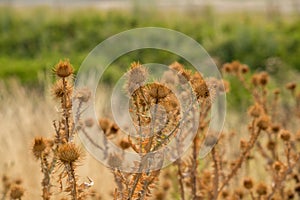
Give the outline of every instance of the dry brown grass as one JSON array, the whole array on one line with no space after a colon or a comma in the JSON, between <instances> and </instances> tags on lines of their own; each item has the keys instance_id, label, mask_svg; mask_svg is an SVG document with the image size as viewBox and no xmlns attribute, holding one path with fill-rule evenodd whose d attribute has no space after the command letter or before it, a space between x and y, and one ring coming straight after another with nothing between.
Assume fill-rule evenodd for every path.
<instances>
[{"instance_id":1,"label":"dry brown grass","mask_svg":"<svg viewBox=\"0 0 300 200\"><path fill-rule=\"evenodd\" d=\"M66 174L53 170L51 194L53 200L66 198L79 199L73 189L78 186L72 180L75 176L67 170L76 168L76 181L81 183L90 181L85 177L90 177L95 183L91 189L104 199L147 199L150 194L152 199L258 199L296 199L300 197L299 156L300 129L299 125L300 109L300 94L296 83L292 82L275 90L269 85L271 78L265 71L249 75L249 71L247 66L236 61L223 66L224 73L234 76L240 81L242 87L252 95L252 103L247 112L229 116L226 121L225 127L220 138L216 138L212 133L204 137L208 127L208 113L211 108L212 97L220 92L224 92L224 88L207 92L211 80L204 82L200 74L190 72L177 63L170 66L177 73L184 77L191 85L200 104L200 125L192 145L183 158L179 158L173 165L161 170L138 173L123 173L115 164L109 171L87 153L80 166L74 165L82 155L77 146L80 142L76 136L74 140L70 139L72 132L66 135L65 125L53 130L53 119L61 120L63 125L66 121L66 117L71 118L71 112L65 101L65 94L69 95L67 86L56 85L54 94L61 100L58 104L50 94L42 95L26 89L21 86L16 82L11 82L8 87L1 85L0 108L1 146L0 150L1 162L0 170L5 176L1 183L3 188L2 192L13 197L23 196L24 190L24 199L41 199L42 191L41 181L44 177L36 158L41 159L43 165L44 144L48 146L48 141L40 137L51 138L55 135L64 138L57 142L57 151L49 158L50 162L56 154L60 160L60 168L65 169ZM153 105L162 104L167 111L173 113L169 117L170 124L165 125L160 134L156 134L146 139L134 139L122 136L122 132L112 120L105 118L100 119L99 123L107 136L123 149L130 149L142 155L143 161L143 153L148 153L168 144L167 138L175 137L175 134L181 134L176 125L183 117L187 118L192 116L178 114L178 103L170 91L166 82L154 82L135 90L131 89L143 82L147 72L140 64L134 63L131 67L126 87L132 94L131 107L135 112L132 120L139 124L148 123L147 113ZM207 146L213 146L212 151L205 159L199 160L199 148L202 143ZM61 191L58 181L71 175L64 183L68 189ZM122 160L122 155L111 154L107 158L116 163L116 158ZM156 120L155 116L159 111L158 107L151 118L159 122L153 126L161 126L160 120ZM61 79L70 74L63 70L57 74ZM151 133L154 128L150 126L149 130L144 130L138 134ZM32 155L32 140L35 136L36 147ZM171 135L163 135L171 130L169 125L175 127ZM87 196L83 199L99 199L94 196ZM138 166L141 170L145 167L143 163ZM213 79L213 85L221 83ZM176 144L180 147L180 136ZM80 100L85 101L85 97L81 95ZM183 133L181 137L185 137L187 133ZM70 128L73 122L69 121ZM61 104L61 110L57 105Z\"/></svg>"}]
</instances>

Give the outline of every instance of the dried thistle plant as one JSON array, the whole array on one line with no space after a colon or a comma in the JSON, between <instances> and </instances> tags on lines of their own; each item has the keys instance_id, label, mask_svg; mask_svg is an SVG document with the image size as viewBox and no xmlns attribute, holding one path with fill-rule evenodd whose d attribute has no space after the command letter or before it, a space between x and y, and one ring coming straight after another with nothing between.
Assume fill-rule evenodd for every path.
<instances>
[{"instance_id":1,"label":"dried thistle plant","mask_svg":"<svg viewBox=\"0 0 300 200\"><path fill-rule=\"evenodd\" d=\"M91 184L85 183L79 184L78 178L76 174L76 169L78 165L83 158L83 152L79 146L75 144L74 139L77 130L74 123L72 109L72 98L74 98L80 102L84 103L89 100L89 96L85 96L82 94L73 97L73 88L72 84L73 80L73 66L66 60L58 63L53 70L58 79L53 85L52 92L53 96L60 102L60 119L57 121L53 121L53 125L55 130L55 134L52 139L46 139L42 137L35 137L32 151L35 158L41 162L41 170L44 176L42 183L42 198L48 200L53 197L53 190L54 180L52 180L55 175L60 185L60 190L69 194L72 200L76 200L85 199L88 194L86 190L91 186ZM80 118L79 113L82 111L78 110L75 117Z\"/></svg>"},{"instance_id":2,"label":"dried thistle plant","mask_svg":"<svg viewBox=\"0 0 300 200\"><path fill-rule=\"evenodd\" d=\"M53 88L53 94L60 103L60 120L54 121L55 135L54 139L35 138L32 151L36 159L40 161L41 169L44 176L42 183L43 199L49 199L53 197L53 177L57 175L61 190L69 194L72 199L87 199L87 189L94 183L91 179L89 183L80 184L75 170L83 157L82 151L74 142L75 135L78 130L82 131L94 146L104 151L104 158L111 167L116 187L113 193L113 199L119 200L154 199L179 199L184 200L191 199L195 200L204 199L250 199L254 200L269 199L296 199L300 197L299 154L300 131L298 123L294 123L300 117L300 93L295 82L288 83L283 90L270 87L273 78L266 72L260 72L252 74L248 66L237 61L223 65L224 77L235 76L240 82L240 86L251 95L251 104L246 113L240 113L247 121L239 122L239 126L245 130L223 130L221 135L209 131L210 117L212 106L219 94L230 93L228 81L211 78L205 78L198 72L193 72L177 62L171 64L160 80L148 81L148 70L141 63L132 63L128 72L125 89L129 97L129 110L134 129L127 136L116 123L108 118L101 118L98 122L105 136L121 149L119 153L109 151L108 140L104 140L102 147L88 135L88 128L93 126L95 122L91 119L80 120L84 104L89 101L91 93L87 90L72 91L72 76L73 70L67 61L61 61L54 69L58 79ZM135 152L140 158L140 162L134 162L134 172L125 172L121 170L125 158L124 151ZM175 161L172 166L165 170L161 169L166 159L162 154L157 154L157 158L151 157L152 153L164 148L170 151ZM212 149L205 159L199 160L201 147ZM186 138L191 138L192 144L182 157ZM79 101L78 111L74 114L72 110L72 100ZM186 89L176 95L172 90L176 87L181 87ZM283 99L284 89L289 94L290 101ZM11 186L6 184L8 189L4 189L5 195L9 195ZM175 147L169 147L171 140L175 140ZM94 192L90 196L95 199L100 198ZM73 119L74 115L78 124L74 124ZM181 100L187 101L183 106ZM18 187L13 190L21 192ZM194 98L188 99L189 95Z\"/></svg>"}]
</instances>

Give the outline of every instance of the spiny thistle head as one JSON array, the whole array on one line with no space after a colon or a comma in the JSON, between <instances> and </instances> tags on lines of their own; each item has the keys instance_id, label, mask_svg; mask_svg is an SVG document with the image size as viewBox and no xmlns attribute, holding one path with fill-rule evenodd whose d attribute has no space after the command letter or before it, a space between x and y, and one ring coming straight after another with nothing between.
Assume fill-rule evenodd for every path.
<instances>
[{"instance_id":1,"label":"spiny thistle head","mask_svg":"<svg viewBox=\"0 0 300 200\"><path fill-rule=\"evenodd\" d=\"M275 161L272 166L275 171L278 172L282 170L283 168L283 163L279 161Z\"/></svg>"},{"instance_id":2,"label":"spiny thistle head","mask_svg":"<svg viewBox=\"0 0 300 200\"><path fill-rule=\"evenodd\" d=\"M144 67L138 62L133 62L131 65L130 69L128 73L128 87L129 91L133 92L134 90L133 86L134 87L141 85L146 81L148 73L145 67Z\"/></svg>"},{"instance_id":3,"label":"spiny thistle head","mask_svg":"<svg viewBox=\"0 0 300 200\"><path fill-rule=\"evenodd\" d=\"M233 72L232 71L232 67L231 63L225 63L222 67L224 71L224 72L229 73Z\"/></svg>"},{"instance_id":4,"label":"spiny thistle head","mask_svg":"<svg viewBox=\"0 0 300 200\"><path fill-rule=\"evenodd\" d=\"M252 84L255 86L264 86L268 84L269 80L269 74L266 72L259 72L261 73L254 74L252 77Z\"/></svg>"},{"instance_id":5,"label":"spiny thistle head","mask_svg":"<svg viewBox=\"0 0 300 200\"><path fill-rule=\"evenodd\" d=\"M122 139L124 140L121 140L119 144L120 146L123 150L127 149L131 147L131 144L127 141L129 140Z\"/></svg>"},{"instance_id":6,"label":"spiny thistle head","mask_svg":"<svg viewBox=\"0 0 300 200\"><path fill-rule=\"evenodd\" d=\"M34 144L32 150L32 151L34 155L38 160L39 157L40 159L42 155L45 151L47 147L47 142L44 138L40 137L36 137L34 140Z\"/></svg>"},{"instance_id":7,"label":"spiny thistle head","mask_svg":"<svg viewBox=\"0 0 300 200\"><path fill-rule=\"evenodd\" d=\"M260 196L268 194L267 193L268 188L267 187L265 183L262 182L258 184L256 189L256 193Z\"/></svg>"},{"instance_id":8,"label":"spiny thistle head","mask_svg":"<svg viewBox=\"0 0 300 200\"><path fill-rule=\"evenodd\" d=\"M23 182L24 181L20 178L19 178L14 181L16 185L21 185Z\"/></svg>"},{"instance_id":9,"label":"spiny thistle head","mask_svg":"<svg viewBox=\"0 0 300 200\"><path fill-rule=\"evenodd\" d=\"M197 99L199 99L208 98L210 93L209 89L205 81L203 79L201 82L197 82L192 85L192 87L197 97Z\"/></svg>"},{"instance_id":10,"label":"spiny thistle head","mask_svg":"<svg viewBox=\"0 0 300 200\"><path fill-rule=\"evenodd\" d=\"M272 124L271 128L272 132L276 134L277 133L280 131L281 127L279 124Z\"/></svg>"},{"instance_id":11,"label":"spiny thistle head","mask_svg":"<svg viewBox=\"0 0 300 200\"><path fill-rule=\"evenodd\" d=\"M266 115L262 115L258 120L257 125L260 129L265 130L269 127L270 120L268 116Z\"/></svg>"},{"instance_id":12,"label":"spiny thistle head","mask_svg":"<svg viewBox=\"0 0 300 200\"><path fill-rule=\"evenodd\" d=\"M295 90L296 86L297 86L296 83L292 82L291 82L287 84L286 83L286 87L287 89L292 91Z\"/></svg>"},{"instance_id":13,"label":"spiny thistle head","mask_svg":"<svg viewBox=\"0 0 300 200\"><path fill-rule=\"evenodd\" d=\"M268 144L266 145L268 150L273 151L276 147L276 142L272 140L270 140L266 143Z\"/></svg>"},{"instance_id":14,"label":"spiny thistle head","mask_svg":"<svg viewBox=\"0 0 300 200\"><path fill-rule=\"evenodd\" d=\"M106 136L113 135L118 133L119 129L118 125L114 123L114 122L107 118L101 118L100 120L99 118L99 123L100 127L103 131Z\"/></svg>"},{"instance_id":15,"label":"spiny thistle head","mask_svg":"<svg viewBox=\"0 0 300 200\"><path fill-rule=\"evenodd\" d=\"M249 72L249 68L248 65L242 64L240 68L241 73L244 74L248 73Z\"/></svg>"},{"instance_id":16,"label":"spiny thistle head","mask_svg":"<svg viewBox=\"0 0 300 200\"><path fill-rule=\"evenodd\" d=\"M260 85L264 86L268 83L269 79L269 76L267 72L261 72L260 74L259 81Z\"/></svg>"},{"instance_id":17,"label":"spiny thistle head","mask_svg":"<svg viewBox=\"0 0 300 200\"><path fill-rule=\"evenodd\" d=\"M67 82L66 80L65 85L64 85L62 80L59 80L53 85L52 90L53 95L57 98L62 98L64 96L70 96L72 92L72 86L68 83L70 82Z\"/></svg>"},{"instance_id":18,"label":"spiny thistle head","mask_svg":"<svg viewBox=\"0 0 300 200\"><path fill-rule=\"evenodd\" d=\"M70 60L66 60L62 61L62 60L55 66L54 70L55 74L60 77L63 78L70 76L70 75L73 74L73 70L74 71L72 66L69 61Z\"/></svg>"},{"instance_id":19,"label":"spiny thistle head","mask_svg":"<svg viewBox=\"0 0 300 200\"><path fill-rule=\"evenodd\" d=\"M231 64L233 72L238 73L240 69L241 65L242 64L238 61L233 61Z\"/></svg>"},{"instance_id":20,"label":"spiny thistle head","mask_svg":"<svg viewBox=\"0 0 300 200\"><path fill-rule=\"evenodd\" d=\"M246 177L245 179L244 177L243 184L246 189L252 189L253 187L253 181L250 177Z\"/></svg>"},{"instance_id":21,"label":"spiny thistle head","mask_svg":"<svg viewBox=\"0 0 300 200\"><path fill-rule=\"evenodd\" d=\"M149 84L149 94L152 98L157 99L161 99L167 97L168 94L170 94L171 90L162 84L156 82L154 83Z\"/></svg>"},{"instance_id":22,"label":"spiny thistle head","mask_svg":"<svg viewBox=\"0 0 300 200\"><path fill-rule=\"evenodd\" d=\"M24 195L24 191L23 187L22 187L19 185L14 185L11 187L11 191L10 195L11 199L22 199L20 198Z\"/></svg>"},{"instance_id":23,"label":"spiny thistle head","mask_svg":"<svg viewBox=\"0 0 300 200\"><path fill-rule=\"evenodd\" d=\"M255 118L257 118L261 115L263 111L262 107L258 104L257 103L255 104L249 108L248 113L249 115Z\"/></svg>"},{"instance_id":24,"label":"spiny thistle head","mask_svg":"<svg viewBox=\"0 0 300 200\"><path fill-rule=\"evenodd\" d=\"M82 152L81 151L75 144L71 143L64 143L66 144L62 144L58 149L58 156L59 160L63 163L72 163L78 161L81 156Z\"/></svg>"},{"instance_id":25,"label":"spiny thistle head","mask_svg":"<svg viewBox=\"0 0 300 200\"><path fill-rule=\"evenodd\" d=\"M289 141L291 137L291 135L289 131L287 130L282 130L280 134L280 138L284 141Z\"/></svg>"},{"instance_id":26,"label":"spiny thistle head","mask_svg":"<svg viewBox=\"0 0 300 200\"><path fill-rule=\"evenodd\" d=\"M235 188L234 195L236 197L238 197L238 199L243 199L244 195L244 192L242 188L237 188L236 190Z\"/></svg>"}]
</instances>

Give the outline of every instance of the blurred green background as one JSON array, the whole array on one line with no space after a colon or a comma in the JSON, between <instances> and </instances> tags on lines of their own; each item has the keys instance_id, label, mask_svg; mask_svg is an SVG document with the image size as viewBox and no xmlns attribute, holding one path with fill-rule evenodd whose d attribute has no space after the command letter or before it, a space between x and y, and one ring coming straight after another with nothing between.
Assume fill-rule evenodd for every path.
<instances>
[{"instance_id":1,"label":"blurred green background","mask_svg":"<svg viewBox=\"0 0 300 200\"><path fill-rule=\"evenodd\" d=\"M280 80L284 79L292 73L300 70L300 11L298 1L288 1L284 4L277 4L279 1L247 1L229 0L221 2L209 1L119 1L71 1L49 1L44 4L37 1L9 1L0 3L0 78L5 81L15 76L25 86L36 86L42 83L44 78L49 76L51 69L60 59L69 58L73 66L77 69L91 50L102 41L113 35L126 30L139 27L154 26L168 28L179 31L197 40L215 60L218 65L235 60L248 64L254 70L265 70L272 74ZM181 61L182 59L163 51L157 52L146 50L141 50L122 57L116 60L106 73L104 79L106 83L110 84L117 80L121 73L122 69L127 68L132 61L138 60L143 63L152 62L158 62L164 64L169 64L176 60Z\"/></svg>"}]
</instances>

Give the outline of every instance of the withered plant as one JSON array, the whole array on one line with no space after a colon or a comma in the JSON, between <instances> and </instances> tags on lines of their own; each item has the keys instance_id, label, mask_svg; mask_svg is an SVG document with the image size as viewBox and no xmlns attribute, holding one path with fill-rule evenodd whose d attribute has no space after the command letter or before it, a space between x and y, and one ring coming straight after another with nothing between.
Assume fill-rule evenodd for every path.
<instances>
[{"instance_id":1,"label":"withered plant","mask_svg":"<svg viewBox=\"0 0 300 200\"><path fill-rule=\"evenodd\" d=\"M86 190L91 186L93 182L85 183L79 184L78 176L76 174L76 169L78 165L83 158L83 153L80 147L73 141L76 134L78 127L75 127L73 118L72 107L72 99L78 101L82 104L89 100L89 93L85 91L77 91L73 96L73 68L68 60L61 61L54 67L54 72L58 79L54 84L52 90L53 95L60 103L59 114L60 112L60 119L52 121L55 132L52 139L47 139L43 137L35 137L32 152L36 159L40 161L41 169L44 177L41 183L42 187L42 198L46 200L52 199L55 182L59 182L59 187L61 191L68 193L72 200L76 200L85 199L88 194ZM76 117L79 118L81 110L76 111Z\"/></svg>"},{"instance_id":2,"label":"withered plant","mask_svg":"<svg viewBox=\"0 0 300 200\"><path fill-rule=\"evenodd\" d=\"M160 82L156 81L144 84L147 76L147 71L140 63L133 63L128 73L126 89L130 95L130 108L136 131L139 137L123 139L118 143L122 149L130 149L141 155L141 163L137 168L144 169L148 164L143 156L165 146L167 147L172 139L176 140L176 149L173 153L177 159L173 166L177 168L177 184L172 179L172 174L168 178L174 185L175 194L181 199L252 199L292 199L299 195L299 179L298 175L299 165L299 126L288 119L299 120L300 93L296 89L296 83L288 83L285 88L291 93L290 102L280 98L280 90L276 89L272 93L268 85L271 80L268 72L259 72L251 75L248 66L237 61L223 65L224 76L234 75L240 81L240 85L252 96L252 103L248 110L248 124L239 124L248 128L248 133L240 134L234 130L223 130L221 135L209 132L210 114L212 104L217 96L222 93L229 92L229 85L228 81L211 78L204 79L200 73L193 73L178 63L172 63ZM117 166L122 162L122 155L110 155L115 167L113 171L117 187L114 195L114 199L147 199L155 182L157 182L161 170L137 173L125 173L119 170ZM190 94L181 93L176 96L172 93L174 83L187 84L192 88L192 92L196 97L199 121L191 146L184 157L180 156L184 145L182 141L191 134L193 129L181 130L179 125L195 118L195 113L187 112L182 112L178 97ZM161 189L158 184L153 196L156 199L168 198L169 189ZM101 119L100 126L105 130L118 126L108 119ZM257 176L254 170L249 168L259 162L261 170L266 174L256 182ZM205 159L199 160L201 146L211 147L211 151ZM228 150L228 145L233 145L236 138L240 141L235 148L233 156ZM120 129L116 128L114 138L121 134ZM165 158L161 156L160 164L162 167ZM281 114L290 109L289 115Z\"/></svg>"},{"instance_id":3,"label":"withered plant","mask_svg":"<svg viewBox=\"0 0 300 200\"><path fill-rule=\"evenodd\" d=\"M116 186L111 198L116 200L173 199L190 200L211 199L250 199L255 200L270 199L296 199L300 197L299 154L300 131L299 127L300 111L300 93L295 82L290 82L283 88L275 88L271 78L267 72L259 72L252 74L248 66L237 61L224 64L222 69L223 77L238 80L242 89L251 96L248 112L239 113L241 121L237 122L234 129L224 129L220 134L212 132L209 128L211 120L212 107L219 95L230 94L230 86L229 82L210 77L206 78L200 73L189 70L177 62L171 64L160 80L148 80L149 75L146 67L139 63L132 63L126 77L125 90L129 98L129 110L133 128L126 130L122 129L112 120L106 117L100 118L98 123L107 139L103 140L102 146L89 135L89 128L95 123L90 119L81 120L84 104L90 100L90 92L86 90L72 92L72 76L73 70L68 61L61 61L54 69L58 79L53 88L53 94L60 103L60 119L54 122L55 136L52 140L41 137L34 138L33 154L41 162L41 169L44 176L42 183L42 199L50 199L53 195L53 185L57 179L62 192L67 192L72 199L87 199L87 190L94 182L79 184L76 174L76 168L83 156L79 147L75 144L74 139L77 131L81 131L93 146L104 152L104 157L113 173ZM132 152L139 156L139 162L134 161L130 170L124 171L121 166L126 162L125 152ZM110 139L121 151L112 153L107 144ZM210 150L205 158L199 159L202 147ZM72 110L72 100L79 102L78 111L74 114ZM173 161L172 166L162 169L168 161ZM191 141L190 147L186 148L186 141ZM73 123L73 116L78 124Z\"/></svg>"}]
</instances>

